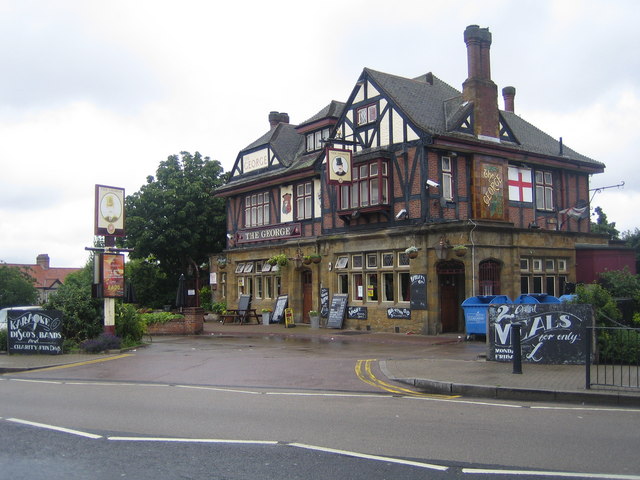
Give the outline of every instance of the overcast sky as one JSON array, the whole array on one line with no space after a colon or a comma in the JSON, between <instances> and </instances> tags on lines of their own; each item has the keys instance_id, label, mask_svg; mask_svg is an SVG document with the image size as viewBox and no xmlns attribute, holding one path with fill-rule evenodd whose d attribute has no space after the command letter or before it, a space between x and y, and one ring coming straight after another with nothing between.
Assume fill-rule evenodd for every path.
<instances>
[{"instance_id":1,"label":"overcast sky","mask_svg":"<svg viewBox=\"0 0 640 480\"><path fill-rule=\"evenodd\" d=\"M605 173L591 177L592 188L626 183L623 189L608 189L595 194L591 207L600 205L621 231L639 228L640 186L640 138L637 127L640 108L640 56L637 52L640 3L636 0L482 0L393 0L253 1L219 2L200 0L0 0L0 260L9 263L35 263L36 255L48 252L53 267L83 267L89 255L84 248L93 244L95 183L125 188L127 195L137 192L164 159L181 151L197 152L220 161L228 172L239 151L267 131L269 111L289 112L292 124L303 122L333 100L345 101L364 67L409 77L431 72L459 90L467 76L466 47L462 38L465 27L474 24L489 28L494 40L491 49L492 78L500 90L506 85L516 86L515 111L523 118L575 150L607 165Z\"/></svg>"}]
</instances>

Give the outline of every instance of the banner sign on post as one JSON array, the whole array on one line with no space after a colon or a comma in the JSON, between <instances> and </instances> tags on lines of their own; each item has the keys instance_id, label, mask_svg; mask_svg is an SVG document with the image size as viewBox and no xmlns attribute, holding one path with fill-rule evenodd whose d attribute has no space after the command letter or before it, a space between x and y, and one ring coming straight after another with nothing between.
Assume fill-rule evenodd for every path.
<instances>
[{"instance_id":1,"label":"banner sign on post","mask_svg":"<svg viewBox=\"0 0 640 480\"><path fill-rule=\"evenodd\" d=\"M123 298L125 289L124 272L124 255L120 254L111 254L105 253L101 255L101 262L103 293L103 298Z\"/></svg>"},{"instance_id":2,"label":"banner sign on post","mask_svg":"<svg viewBox=\"0 0 640 480\"><path fill-rule=\"evenodd\" d=\"M593 311L591 305L584 305L560 303L556 304L512 304L490 305L488 310L489 328L489 360L508 362L513 360L511 325L517 322L521 327L521 342L522 362L548 364L584 364L586 359L585 341L586 327L593 325Z\"/></svg>"},{"instance_id":3,"label":"banner sign on post","mask_svg":"<svg viewBox=\"0 0 640 480\"><path fill-rule=\"evenodd\" d=\"M20 311L8 311L7 322L8 346L8 353L13 354L63 354L62 319L62 312L56 310Z\"/></svg>"},{"instance_id":4,"label":"banner sign on post","mask_svg":"<svg viewBox=\"0 0 640 480\"><path fill-rule=\"evenodd\" d=\"M124 236L125 232L124 227L124 211L125 190L122 188L99 185L95 185L95 235L106 236Z\"/></svg>"}]
</instances>

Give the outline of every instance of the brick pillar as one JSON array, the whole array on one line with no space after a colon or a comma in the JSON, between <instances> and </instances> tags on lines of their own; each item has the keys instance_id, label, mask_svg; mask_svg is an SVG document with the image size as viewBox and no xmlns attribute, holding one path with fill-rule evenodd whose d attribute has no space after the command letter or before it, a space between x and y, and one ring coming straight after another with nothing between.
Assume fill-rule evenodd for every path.
<instances>
[{"instance_id":1,"label":"brick pillar","mask_svg":"<svg viewBox=\"0 0 640 480\"><path fill-rule=\"evenodd\" d=\"M183 313L185 317L184 322L184 333L189 335L198 334L202 333L203 329L204 315L204 310L199 307L186 307Z\"/></svg>"}]
</instances>

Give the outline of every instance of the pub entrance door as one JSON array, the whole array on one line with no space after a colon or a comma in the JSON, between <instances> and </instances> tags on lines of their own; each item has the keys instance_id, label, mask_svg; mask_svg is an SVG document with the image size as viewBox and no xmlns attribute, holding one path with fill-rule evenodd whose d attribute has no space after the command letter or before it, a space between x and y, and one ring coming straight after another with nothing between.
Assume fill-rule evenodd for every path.
<instances>
[{"instance_id":1,"label":"pub entrance door","mask_svg":"<svg viewBox=\"0 0 640 480\"><path fill-rule=\"evenodd\" d=\"M464 293L465 275L464 264L457 261L444 261L437 264L437 269L439 289L440 315L442 333L460 332L463 328L463 323L461 320L461 312L460 305L463 301Z\"/></svg>"},{"instance_id":2,"label":"pub entrance door","mask_svg":"<svg viewBox=\"0 0 640 480\"><path fill-rule=\"evenodd\" d=\"M301 272L302 280L303 306L302 319L303 323L310 323L309 311L313 309L312 286L312 282L313 276L311 270L307 269Z\"/></svg>"}]
</instances>

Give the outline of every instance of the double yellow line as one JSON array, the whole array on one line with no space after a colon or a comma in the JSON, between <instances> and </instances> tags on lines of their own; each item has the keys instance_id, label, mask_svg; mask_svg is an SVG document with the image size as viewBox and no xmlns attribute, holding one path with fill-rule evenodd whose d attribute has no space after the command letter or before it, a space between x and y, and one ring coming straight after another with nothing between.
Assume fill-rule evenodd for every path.
<instances>
[{"instance_id":1,"label":"double yellow line","mask_svg":"<svg viewBox=\"0 0 640 480\"><path fill-rule=\"evenodd\" d=\"M373 373L371 367L372 363L378 361L375 359L368 359L364 360L357 360L355 367L355 372L358 378L363 382L391 393L398 395L417 397L422 397L448 399L456 398L459 396L452 396L433 394L428 394L397 386L386 382L376 377Z\"/></svg>"}]
</instances>

